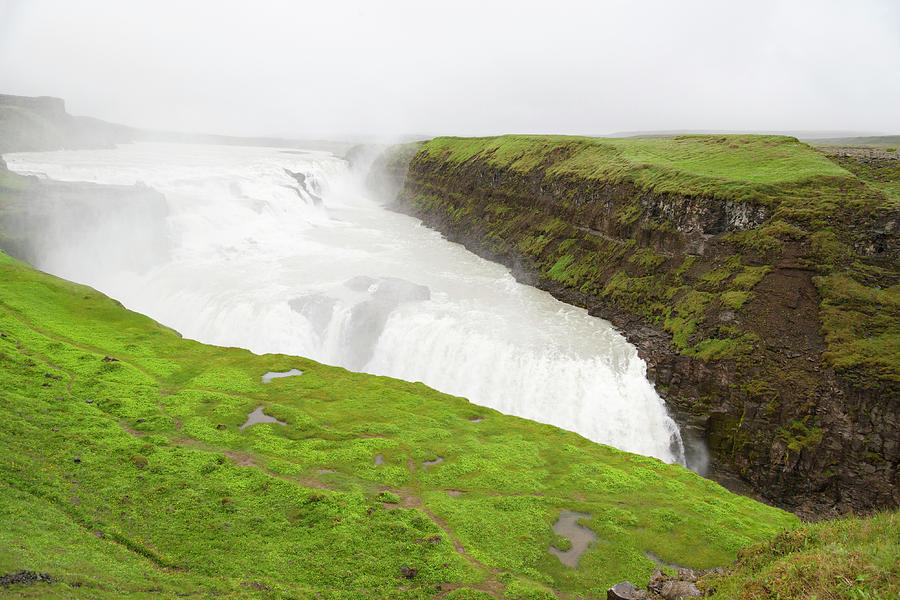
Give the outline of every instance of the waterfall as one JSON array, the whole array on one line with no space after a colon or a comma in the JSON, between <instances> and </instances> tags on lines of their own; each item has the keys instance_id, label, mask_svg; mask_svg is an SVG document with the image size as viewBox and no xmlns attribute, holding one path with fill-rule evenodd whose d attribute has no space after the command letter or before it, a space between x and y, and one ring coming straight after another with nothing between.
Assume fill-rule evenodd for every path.
<instances>
[{"instance_id":1,"label":"waterfall","mask_svg":"<svg viewBox=\"0 0 900 600\"><path fill-rule=\"evenodd\" d=\"M355 370L417 381L497 410L572 430L592 440L672 462L685 462L680 432L646 377L646 367L633 348L609 323L555 300L548 293L517 283L506 268L477 257L409 217L391 212L367 195L344 161L328 153L220 146L131 144L114 149L11 154L4 156L12 170L58 180L148 186L162 195L163 210L121 198L100 198L86 211L45 211L29 225L29 238L41 243L35 267L92 286L189 337L206 343L244 347L256 353L290 353Z\"/></svg>"}]
</instances>

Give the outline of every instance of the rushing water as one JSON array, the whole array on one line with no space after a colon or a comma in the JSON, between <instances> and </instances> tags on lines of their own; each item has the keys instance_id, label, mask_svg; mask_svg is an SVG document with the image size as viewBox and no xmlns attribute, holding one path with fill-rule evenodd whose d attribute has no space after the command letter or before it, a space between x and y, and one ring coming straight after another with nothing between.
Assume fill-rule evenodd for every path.
<instances>
[{"instance_id":1,"label":"rushing water","mask_svg":"<svg viewBox=\"0 0 900 600\"><path fill-rule=\"evenodd\" d=\"M164 194L166 210L135 215L127 206L111 206L78 227L79 238L56 243L45 234L39 268L92 286L190 337L211 344L246 347L254 352L295 354L356 370L417 381L495 409L573 430L593 440L668 461L684 461L680 433L645 375L645 365L631 345L605 321L556 300L546 293L517 283L506 268L481 259L409 217L391 212L367 195L345 161L326 153L218 146L131 144L116 149L9 154L4 157L12 170L59 180L120 184L144 183ZM132 247L144 238L131 233L161 218L167 249Z\"/></svg>"}]
</instances>

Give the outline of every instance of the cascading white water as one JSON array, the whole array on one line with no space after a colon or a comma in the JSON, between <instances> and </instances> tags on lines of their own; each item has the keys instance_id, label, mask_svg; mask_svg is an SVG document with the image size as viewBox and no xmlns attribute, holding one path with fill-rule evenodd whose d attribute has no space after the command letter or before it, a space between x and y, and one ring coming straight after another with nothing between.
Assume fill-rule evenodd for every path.
<instances>
[{"instance_id":1,"label":"cascading white water","mask_svg":"<svg viewBox=\"0 0 900 600\"><path fill-rule=\"evenodd\" d=\"M12 170L59 180L120 184L144 183L164 194L168 212L164 217L169 249L151 268L121 259L141 254L142 248L128 248L136 217L126 206L109 207L100 223L94 213L75 244L42 239L41 269L92 286L190 337L211 344L246 347L254 352L295 354L356 370L417 381L498 410L567 428L595 441L672 462L685 460L680 433L645 375L645 366L633 347L606 322L556 300L546 293L517 283L504 267L485 261L406 216L390 212L366 195L344 161L327 153L216 146L133 144L107 150L9 154L4 157Z\"/></svg>"}]
</instances>

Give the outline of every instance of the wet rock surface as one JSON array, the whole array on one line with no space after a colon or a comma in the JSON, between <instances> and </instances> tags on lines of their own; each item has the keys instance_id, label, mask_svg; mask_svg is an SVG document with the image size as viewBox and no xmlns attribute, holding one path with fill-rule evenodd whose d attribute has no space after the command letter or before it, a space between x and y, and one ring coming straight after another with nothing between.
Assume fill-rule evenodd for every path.
<instances>
[{"instance_id":1,"label":"wet rock surface","mask_svg":"<svg viewBox=\"0 0 900 600\"><path fill-rule=\"evenodd\" d=\"M313 177L301 172L294 172L284 168L285 174L292 178L298 185L297 191L300 198L316 206L321 206L323 202L321 195L321 190L318 181Z\"/></svg>"}]
</instances>

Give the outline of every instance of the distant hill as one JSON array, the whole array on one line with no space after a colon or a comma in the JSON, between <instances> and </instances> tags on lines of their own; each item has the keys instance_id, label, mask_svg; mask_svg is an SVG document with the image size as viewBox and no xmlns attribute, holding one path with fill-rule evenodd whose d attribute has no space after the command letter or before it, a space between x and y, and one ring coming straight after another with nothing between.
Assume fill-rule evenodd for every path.
<instances>
[{"instance_id":1,"label":"distant hill","mask_svg":"<svg viewBox=\"0 0 900 600\"><path fill-rule=\"evenodd\" d=\"M847 137L824 138L812 140L814 144L819 145L825 144L830 145L853 146L895 147L900 146L900 135L891 135L889 136L869 136Z\"/></svg>"},{"instance_id":2,"label":"distant hill","mask_svg":"<svg viewBox=\"0 0 900 600\"><path fill-rule=\"evenodd\" d=\"M15 151L38 151L112 146L117 143L131 142L135 139L135 129L88 117L77 117L67 113L63 99L51 97L30 97L0 94L0 153Z\"/></svg>"},{"instance_id":3,"label":"distant hill","mask_svg":"<svg viewBox=\"0 0 900 600\"><path fill-rule=\"evenodd\" d=\"M875 132L828 130L724 130L702 129L682 129L676 130L623 131L600 136L616 138L629 137L652 138L664 138L685 135L777 135L795 137L803 141L838 140L872 137Z\"/></svg>"},{"instance_id":4,"label":"distant hill","mask_svg":"<svg viewBox=\"0 0 900 600\"><path fill-rule=\"evenodd\" d=\"M189 143L312 149L342 154L353 146L355 142L295 139L275 137L247 137L146 130L112 123L90 117L73 116L66 111L64 100L50 96L34 97L0 94L0 153L20 151L47 151L51 150L110 147L116 144L139 141L177 143Z\"/></svg>"}]
</instances>

